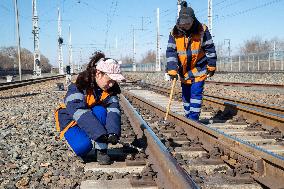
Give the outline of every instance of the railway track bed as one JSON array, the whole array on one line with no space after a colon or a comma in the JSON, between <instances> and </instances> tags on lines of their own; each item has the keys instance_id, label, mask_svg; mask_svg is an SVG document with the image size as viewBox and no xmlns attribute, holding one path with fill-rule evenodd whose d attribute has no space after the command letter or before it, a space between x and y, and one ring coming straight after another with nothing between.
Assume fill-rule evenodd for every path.
<instances>
[{"instance_id":1,"label":"railway track bed","mask_svg":"<svg viewBox=\"0 0 284 189\"><path fill-rule=\"evenodd\" d=\"M242 117L237 117L240 115L226 117L225 114L220 113L220 110L214 112L211 107L203 107L203 110L201 114L201 120L204 124L200 127L205 127L208 133L216 132L218 136L220 143L225 146L232 149L235 148L232 153L228 150L220 149L220 144L217 148L220 156L223 161L232 166L232 159L235 159L235 163L242 159L242 164L247 164L245 169L249 170L249 169L253 170L253 165L247 165L251 163L244 163L244 159L249 158L244 156L255 156L254 158L250 157L252 161L259 162L263 161L260 159L262 153L268 154L272 156L267 159L268 162L271 158L278 162L282 167L284 158L283 157L283 134L275 127L265 126L259 123L250 123ZM142 87L129 87L125 90L128 95L131 96L132 101L143 101L144 105L149 109L148 114L155 112L160 112L157 119L161 120L163 116L162 110L164 110L168 102L168 97L152 91L144 84ZM182 123L179 122L183 114L182 103L178 100L171 103L173 104L171 109L173 114L171 121L176 122L175 126ZM193 135L198 136L209 137L202 133L197 133L196 129L188 129L189 125L192 127L198 127L196 123L189 121L187 126L185 125L181 127L188 132L185 133L193 133ZM277 188L277 185L273 185L272 180L259 178L255 180L272 188ZM157 133L160 137L172 140L171 133L170 135L168 130L166 133ZM249 150L239 146L239 144L246 146L247 144L249 146ZM181 142L180 139L173 143L186 143L186 140ZM283 168L280 168L277 173L283 174ZM231 142L226 141L230 140L234 141L233 146L229 147ZM242 152L247 155L242 155L241 149L248 152ZM163 90L158 93L166 94ZM255 175L250 178L258 178ZM214 141L217 147L218 142ZM253 149L259 152L252 152ZM259 166L259 173L262 174ZM160 129L154 127L157 131ZM275 181L280 182L277 178ZM156 111L155 108L161 110ZM211 112L207 110L211 108ZM197 138L201 141L201 137ZM274 174L273 171L269 174ZM281 122L281 115L280 117L280 124ZM198 154L200 153L196 152L194 153ZM272 175L267 177L273 177ZM203 147L207 145L203 145Z\"/></svg>"},{"instance_id":2,"label":"railway track bed","mask_svg":"<svg viewBox=\"0 0 284 189\"><path fill-rule=\"evenodd\" d=\"M202 108L201 123L194 122L183 117L183 109L179 97L174 102L167 122L164 121L165 109L168 102L167 94L163 90L159 92L154 92L145 87L129 85L124 86L124 93L120 96L122 112L122 135L120 145L110 145L108 151L114 163L109 166L98 165L95 161L96 155L94 150L83 160L75 156L66 145L66 141L55 141L54 137L58 134L54 132L53 110L55 106L54 102L61 100L64 93L50 90L57 84L48 80L39 84L32 84L23 88L30 93L22 94L21 87L2 92L1 97L4 114L2 115L1 138L0 153L2 159L1 164L4 168L1 172L1 187L36 188L81 188L85 189L98 188L248 188L278 188L284 186L283 181L278 178L283 178L283 139L282 128L276 123L282 120L281 116L268 124L262 124L262 122L253 122L242 114L235 114L231 115L219 106L214 107L212 100ZM273 114L279 114L275 108ZM16 99L18 103L11 103ZM17 107L17 111L12 110Z\"/></svg>"}]
</instances>

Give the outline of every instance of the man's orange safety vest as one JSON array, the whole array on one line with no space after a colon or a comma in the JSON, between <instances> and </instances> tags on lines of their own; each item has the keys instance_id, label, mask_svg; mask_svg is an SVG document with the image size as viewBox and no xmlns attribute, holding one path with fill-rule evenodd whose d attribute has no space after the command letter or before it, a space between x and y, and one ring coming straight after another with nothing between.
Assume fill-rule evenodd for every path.
<instances>
[{"instance_id":1,"label":"man's orange safety vest","mask_svg":"<svg viewBox=\"0 0 284 189\"><path fill-rule=\"evenodd\" d=\"M204 33L207 28L207 26L203 24L202 27L200 24L200 30L201 32L192 36L190 40L191 44L190 48L192 52L192 56L190 64L190 70L189 70L188 69L187 56L187 51L189 43L188 37L184 36L182 36L174 37L176 44L177 52L180 63L181 61L182 69L182 73L184 77L184 78L188 77L188 71L192 71L192 73L195 78L195 82L202 81L206 79L206 74L202 72L198 72L197 68L195 67L197 62L206 55L204 51L201 47L203 40ZM187 84L191 84L191 80L190 79L188 80L184 80L183 83Z\"/></svg>"}]
</instances>

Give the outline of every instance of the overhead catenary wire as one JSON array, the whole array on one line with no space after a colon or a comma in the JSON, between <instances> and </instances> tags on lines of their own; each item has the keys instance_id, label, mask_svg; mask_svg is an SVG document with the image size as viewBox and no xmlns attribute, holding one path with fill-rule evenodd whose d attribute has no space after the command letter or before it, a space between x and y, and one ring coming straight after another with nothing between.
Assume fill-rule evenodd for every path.
<instances>
[{"instance_id":1,"label":"overhead catenary wire","mask_svg":"<svg viewBox=\"0 0 284 189\"><path fill-rule=\"evenodd\" d=\"M253 11L257 9L263 8L269 6L273 4L279 3L280 2L284 0L272 0L272 1L261 4L254 7L249 8L244 10L237 11L233 13L225 15L217 16L215 16L215 19L218 19L215 21L218 21L222 19L225 19L237 16L248 13L249 12Z\"/></svg>"}]
</instances>

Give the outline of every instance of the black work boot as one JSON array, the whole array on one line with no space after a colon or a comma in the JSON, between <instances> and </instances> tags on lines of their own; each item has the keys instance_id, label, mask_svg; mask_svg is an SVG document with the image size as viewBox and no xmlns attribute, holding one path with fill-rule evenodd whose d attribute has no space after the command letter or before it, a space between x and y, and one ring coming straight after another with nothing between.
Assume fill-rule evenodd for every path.
<instances>
[{"instance_id":1,"label":"black work boot","mask_svg":"<svg viewBox=\"0 0 284 189\"><path fill-rule=\"evenodd\" d=\"M97 149L97 162L101 165L110 165L111 163L111 161L109 155L107 153L107 149Z\"/></svg>"}]
</instances>

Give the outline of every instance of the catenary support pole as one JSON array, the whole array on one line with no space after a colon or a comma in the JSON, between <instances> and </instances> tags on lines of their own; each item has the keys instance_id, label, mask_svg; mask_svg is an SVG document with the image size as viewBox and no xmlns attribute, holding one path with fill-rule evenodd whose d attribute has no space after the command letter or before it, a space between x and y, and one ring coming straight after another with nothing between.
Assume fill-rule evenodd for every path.
<instances>
[{"instance_id":1,"label":"catenary support pole","mask_svg":"<svg viewBox=\"0 0 284 189\"><path fill-rule=\"evenodd\" d=\"M159 8L157 8L157 42L156 57L156 71L161 71L161 67L160 54L160 33L159 18Z\"/></svg>"},{"instance_id":2,"label":"catenary support pole","mask_svg":"<svg viewBox=\"0 0 284 189\"><path fill-rule=\"evenodd\" d=\"M258 67L257 69L259 72L260 68L260 64L259 55L258 55L257 67Z\"/></svg>"},{"instance_id":3,"label":"catenary support pole","mask_svg":"<svg viewBox=\"0 0 284 189\"><path fill-rule=\"evenodd\" d=\"M239 67L238 65L239 69L239 73L241 70L241 56L239 56Z\"/></svg>"},{"instance_id":4,"label":"catenary support pole","mask_svg":"<svg viewBox=\"0 0 284 189\"><path fill-rule=\"evenodd\" d=\"M58 9L58 62L59 70L59 74L64 74L63 61L63 53L62 44L63 46L62 30L61 17L59 7Z\"/></svg>"},{"instance_id":5,"label":"catenary support pole","mask_svg":"<svg viewBox=\"0 0 284 189\"><path fill-rule=\"evenodd\" d=\"M39 30L38 21L39 19L37 11L37 2L36 0L32 0L32 11L33 15L32 20L33 26L32 31L34 39L34 64L33 73L33 77L40 77L41 75L41 67L40 69L41 64L40 59L41 61L39 46Z\"/></svg>"},{"instance_id":6,"label":"catenary support pole","mask_svg":"<svg viewBox=\"0 0 284 189\"><path fill-rule=\"evenodd\" d=\"M181 1L183 0L178 0L177 3L177 19L179 17L179 13L181 9Z\"/></svg>"},{"instance_id":7,"label":"catenary support pole","mask_svg":"<svg viewBox=\"0 0 284 189\"><path fill-rule=\"evenodd\" d=\"M212 22L213 12L212 1L214 0L208 0L208 27L210 34L211 32L212 38L214 36L213 33L213 26Z\"/></svg>"},{"instance_id":8,"label":"catenary support pole","mask_svg":"<svg viewBox=\"0 0 284 189\"><path fill-rule=\"evenodd\" d=\"M136 67L135 56L136 53L135 44L136 46L135 41L135 30L133 26L133 57L132 62L133 60L133 71L135 72L136 71Z\"/></svg>"},{"instance_id":9,"label":"catenary support pole","mask_svg":"<svg viewBox=\"0 0 284 189\"><path fill-rule=\"evenodd\" d=\"M69 52L68 50L69 54L68 52L69 58L69 62L68 60L69 64L69 65L71 69L71 74L75 73L74 72L73 60L72 47L72 41L71 28L69 23L69 41L68 48Z\"/></svg>"},{"instance_id":10,"label":"catenary support pole","mask_svg":"<svg viewBox=\"0 0 284 189\"><path fill-rule=\"evenodd\" d=\"M269 62L269 68L268 68L270 72L271 68L271 61L270 52L269 54L268 60Z\"/></svg>"},{"instance_id":11,"label":"catenary support pole","mask_svg":"<svg viewBox=\"0 0 284 189\"><path fill-rule=\"evenodd\" d=\"M22 80L21 65L21 52L20 48L21 48L20 44L20 40L19 25L19 20L18 5L17 0L14 0L14 4L16 17L16 22L17 38L18 54L18 60L19 74L19 78L20 82Z\"/></svg>"}]
</instances>

